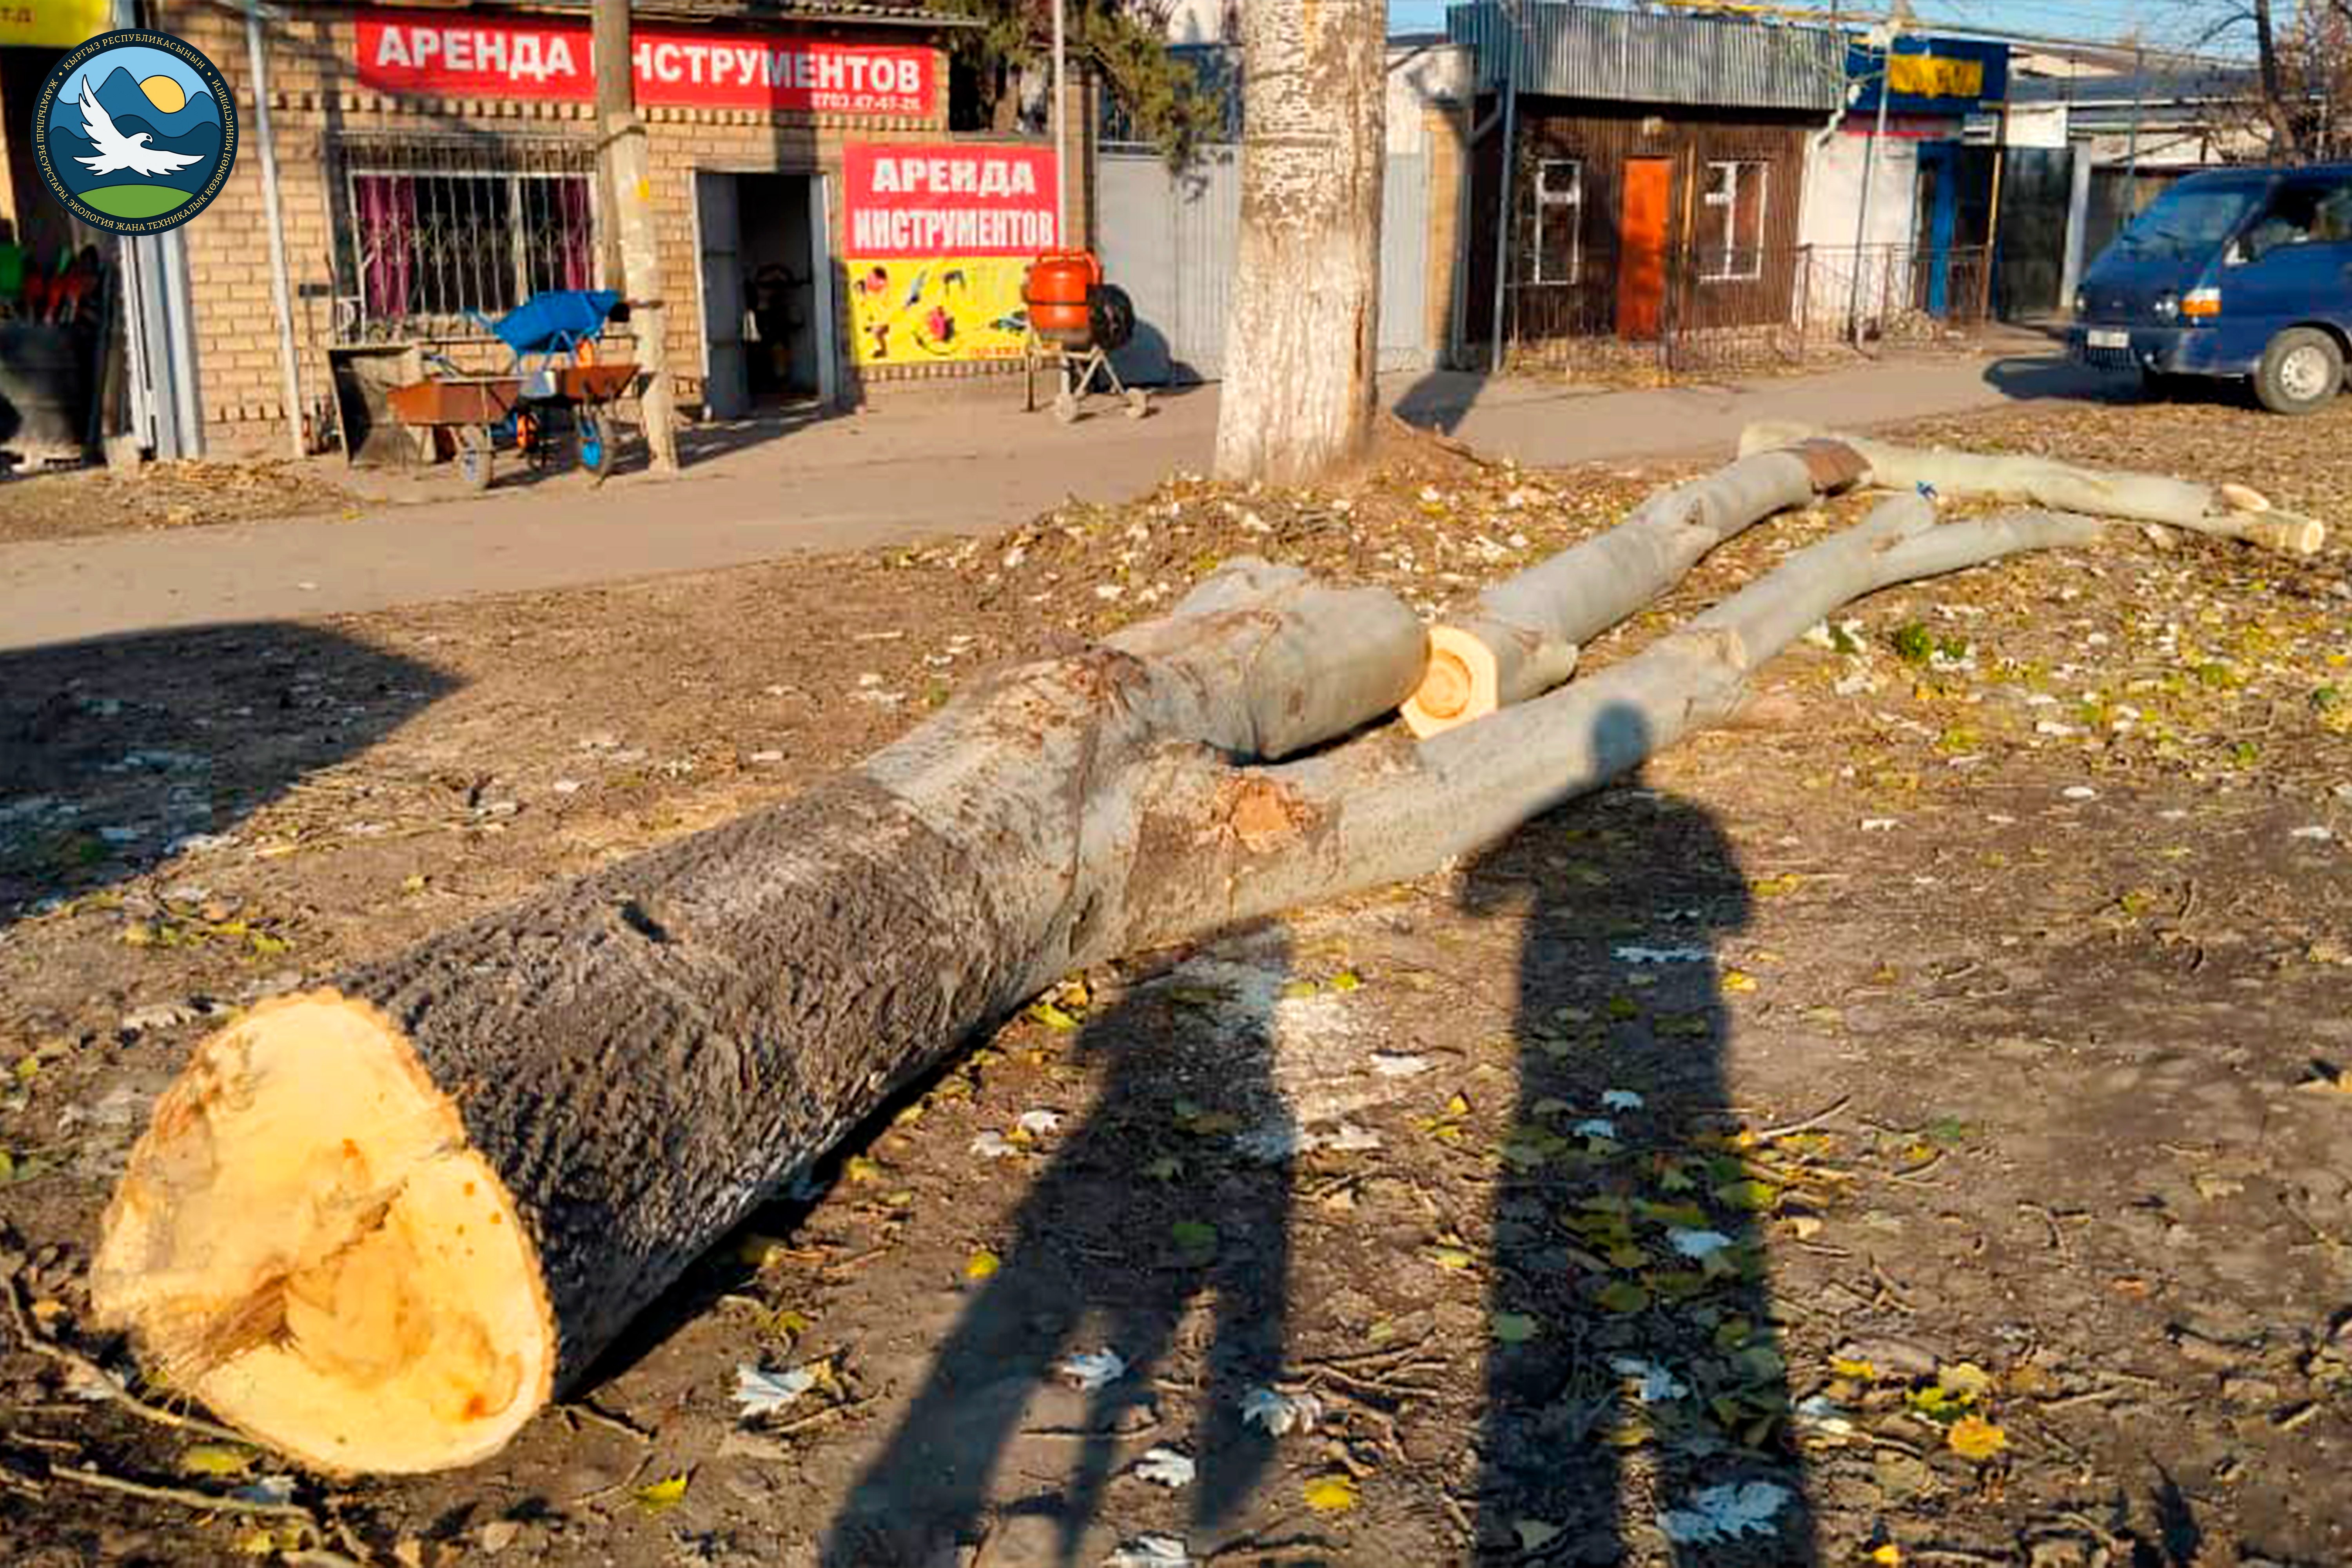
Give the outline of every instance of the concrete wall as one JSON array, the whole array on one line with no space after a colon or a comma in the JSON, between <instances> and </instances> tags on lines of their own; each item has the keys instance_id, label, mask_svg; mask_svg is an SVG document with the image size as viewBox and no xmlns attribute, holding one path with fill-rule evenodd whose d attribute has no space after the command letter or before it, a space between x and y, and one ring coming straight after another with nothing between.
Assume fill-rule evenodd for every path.
<instances>
[{"instance_id":1,"label":"concrete wall","mask_svg":"<svg viewBox=\"0 0 2352 1568\"><path fill-rule=\"evenodd\" d=\"M355 14L347 8L305 7L269 28L268 78L287 253L295 291L305 416L317 426L331 395L326 350L331 339L336 209L329 187L330 144L339 137L394 138L404 133L560 136L593 148L593 113L587 103L387 97L357 87ZM184 230L192 273L199 380L208 451L282 449L286 420L261 193L261 158L242 18L202 0L157 0L155 24L185 38L215 61L237 99L241 140L235 173L209 210ZM905 118L654 107L646 110L669 353L682 405L700 403L702 355L699 256L693 215L694 170L833 174L831 253L839 259L845 240L838 177L843 142L939 141L947 137L947 68L943 55L935 61L936 101L928 114ZM1087 148L1074 133L1071 230L1081 237L1092 232ZM1090 89L1082 73L1073 73L1073 132L1091 126ZM845 280L835 268L835 321L843 332L851 319ZM872 39L905 47L920 39L896 28ZM855 385L845 338L838 348L845 385ZM985 374L1003 366L936 366L950 374ZM493 345L469 353L503 357Z\"/></svg>"}]
</instances>

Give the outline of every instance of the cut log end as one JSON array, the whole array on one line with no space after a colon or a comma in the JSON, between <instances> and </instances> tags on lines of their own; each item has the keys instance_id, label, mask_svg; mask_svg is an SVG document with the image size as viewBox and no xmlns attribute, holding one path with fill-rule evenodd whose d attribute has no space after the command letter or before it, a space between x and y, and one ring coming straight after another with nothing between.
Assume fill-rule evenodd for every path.
<instances>
[{"instance_id":1,"label":"cut log end","mask_svg":"<svg viewBox=\"0 0 2352 1568\"><path fill-rule=\"evenodd\" d=\"M1459 628L1439 626L1429 628L1429 657L1421 685L1401 708L1401 715L1411 732L1422 740L1497 710L1501 703L1498 664L1494 652L1476 637Z\"/></svg>"},{"instance_id":2,"label":"cut log end","mask_svg":"<svg viewBox=\"0 0 2352 1568\"><path fill-rule=\"evenodd\" d=\"M534 1246L506 1188L469 1143L455 1104L429 1079L403 1034L368 1005L325 990L266 1005L201 1044L189 1068L160 1101L104 1219L92 1276L92 1300L102 1323L130 1329L173 1386L272 1447L328 1472L410 1472L453 1468L495 1453L550 1396L559 1347Z\"/></svg>"}]
</instances>

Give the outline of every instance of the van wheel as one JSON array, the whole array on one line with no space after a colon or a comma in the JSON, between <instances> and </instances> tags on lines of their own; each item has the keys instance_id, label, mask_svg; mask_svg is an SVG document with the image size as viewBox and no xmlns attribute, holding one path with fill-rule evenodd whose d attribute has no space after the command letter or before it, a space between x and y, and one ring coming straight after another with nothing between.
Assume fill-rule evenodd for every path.
<instances>
[{"instance_id":1,"label":"van wheel","mask_svg":"<svg viewBox=\"0 0 2352 1568\"><path fill-rule=\"evenodd\" d=\"M2308 415L2328 405L2343 386L2346 367L2343 351L2329 334L2314 328L2293 328L2280 333L2269 342L2254 378L2255 392L2263 405L2273 412L2287 415Z\"/></svg>"}]
</instances>

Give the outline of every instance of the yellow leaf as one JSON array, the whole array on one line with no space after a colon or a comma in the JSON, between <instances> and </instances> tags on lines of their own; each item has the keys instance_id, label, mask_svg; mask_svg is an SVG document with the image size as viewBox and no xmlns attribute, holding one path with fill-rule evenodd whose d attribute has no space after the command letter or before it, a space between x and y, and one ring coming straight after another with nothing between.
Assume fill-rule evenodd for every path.
<instances>
[{"instance_id":1,"label":"yellow leaf","mask_svg":"<svg viewBox=\"0 0 2352 1568\"><path fill-rule=\"evenodd\" d=\"M1439 1245L1432 1248L1430 1253L1431 1260L1440 1268L1455 1271L1469 1269L1475 1261L1474 1255L1466 1249L1454 1246Z\"/></svg>"},{"instance_id":2,"label":"yellow leaf","mask_svg":"<svg viewBox=\"0 0 2352 1568\"><path fill-rule=\"evenodd\" d=\"M1002 1259L992 1251L982 1248L972 1253L964 1268L965 1278L975 1280L986 1279L998 1272L1002 1266Z\"/></svg>"},{"instance_id":3,"label":"yellow leaf","mask_svg":"<svg viewBox=\"0 0 2352 1568\"><path fill-rule=\"evenodd\" d=\"M1973 1363L1965 1362L1939 1366L1937 1373L1938 1385L1948 1393L1972 1400L1989 1393L1993 1385L1992 1376L1980 1366Z\"/></svg>"},{"instance_id":4,"label":"yellow leaf","mask_svg":"<svg viewBox=\"0 0 2352 1568\"><path fill-rule=\"evenodd\" d=\"M1465 1097L1458 1093L1450 1098L1445 1108L1445 1114L1455 1117L1465 1116L1470 1112L1471 1107Z\"/></svg>"},{"instance_id":5,"label":"yellow leaf","mask_svg":"<svg viewBox=\"0 0 2352 1568\"><path fill-rule=\"evenodd\" d=\"M1343 971L1332 977L1330 983L1331 988L1339 992L1351 992L1361 987L1361 979L1353 971Z\"/></svg>"},{"instance_id":6,"label":"yellow leaf","mask_svg":"<svg viewBox=\"0 0 2352 1568\"><path fill-rule=\"evenodd\" d=\"M1837 1376L1863 1382L1874 1381L1878 1374L1874 1363L1866 1360L1858 1360L1832 1357L1830 1363L1832 1373Z\"/></svg>"},{"instance_id":7,"label":"yellow leaf","mask_svg":"<svg viewBox=\"0 0 2352 1568\"><path fill-rule=\"evenodd\" d=\"M1869 1560L1873 1563L1886 1568L1899 1568L1903 1562L1903 1556L1899 1546L1893 1542L1886 1542L1874 1549Z\"/></svg>"},{"instance_id":8,"label":"yellow leaf","mask_svg":"<svg viewBox=\"0 0 2352 1568\"><path fill-rule=\"evenodd\" d=\"M198 1443L191 1446L182 1453L178 1466L184 1474L221 1478L244 1476L250 1471L257 1457L254 1450L226 1443Z\"/></svg>"},{"instance_id":9,"label":"yellow leaf","mask_svg":"<svg viewBox=\"0 0 2352 1568\"><path fill-rule=\"evenodd\" d=\"M1759 988L1759 983L1753 975L1738 969L1730 969L1724 972L1721 984L1726 991L1741 993L1753 992Z\"/></svg>"},{"instance_id":10,"label":"yellow leaf","mask_svg":"<svg viewBox=\"0 0 2352 1568\"><path fill-rule=\"evenodd\" d=\"M688 1474L680 1472L635 1490L633 1495L640 1509L648 1515L659 1515L676 1507L685 1497L688 1484Z\"/></svg>"},{"instance_id":11,"label":"yellow leaf","mask_svg":"<svg viewBox=\"0 0 2352 1568\"><path fill-rule=\"evenodd\" d=\"M412 874L404 879L401 886L403 893L413 894L423 892L426 885L426 879L421 874Z\"/></svg>"},{"instance_id":12,"label":"yellow leaf","mask_svg":"<svg viewBox=\"0 0 2352 1568\"><path fill-rule=\"evenodd\" d=\"M1320 1513L1336 1514L1352 1510L1358 1503L1357 1485L1352 1478L1342 1473L1324 1477L1309 1483L1304 1488L1304 1500L1310 1509Z\"/></svg>"},{"instance_id":13,"label":"yellow leaf","mask_svg":"<svg viewBox=\"0 0 2352 1568\"><path fill-rule=\"evenodd\" d=\"M2006 1449L2009 1441L2003 1429L1978 1415L1969 1415L1957 1421L1948 1432L1948 1441L1951 1448L1965 1458L1980 1462L1990 1458Z\"/></svg>"},{"instance_id":14,"label":"yellow leaf","mask_svg":"<svg viewBox=\"0 0 2352 1568\"><path fill-rule=\"evenodd\" d=\"M854 1156L845 1163L845 1173L853 1184L868 1184L880 1181L883 1169L878 1162L866 1156Z\"/></svg>"}]
</instances>

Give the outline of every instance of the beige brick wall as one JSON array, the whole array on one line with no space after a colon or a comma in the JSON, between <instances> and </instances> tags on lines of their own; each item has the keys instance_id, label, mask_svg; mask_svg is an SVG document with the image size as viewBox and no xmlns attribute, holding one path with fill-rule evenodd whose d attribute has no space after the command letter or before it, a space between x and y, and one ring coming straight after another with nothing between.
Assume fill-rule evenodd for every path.
<instances>
[{"instance_id":1,"label":"beige brick wall","mask_svg":"<svg viewBox=\"0 0 2352 1568\"><path fill-rule=\"evenodd\" d=\"M352 78L357 47L353 11L307 6L271 26L268 79L306 420L315 426L330 417L327 347L333 339L334 225L342 219L331 199L329 164L334 138L480 132L572 137L593 148L593 118L588 104L394 98L362 89ZM223 452L284 449L286 416L261 187L260 149L242 19L203 0L157 0L155 23L201 48L221 70L238 103L241 143L235 173L210 209L185 230L192 276L199 380L208 447ZM697 169L746 173L827 173L835 175L830 244L837 258L845 238L838 180L843 142L849 140L891 142L946 140L947 62L936 60L937 100L929 115L896 119L652 107L646 112L670 355L684 405L700 403L702 363L700 278L693 216L693 175ZM1089 234L1087 181L1073 184L1073 232ZM845 331L849 317L845 281L836 268L835 320ZM852 374L845 338L837 350L845 382ZM1084 82L1072 86L1074 102L1090 101ZM1074 129L1092 124L1083 110L1071 115ZM910 40L895 32L883 40L903 46Z\"/></svg>"}]
</instances>

